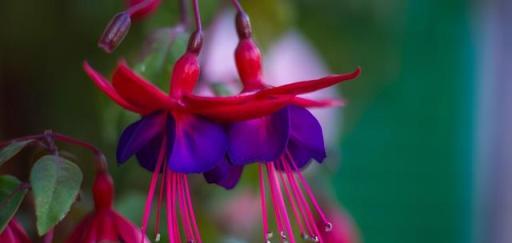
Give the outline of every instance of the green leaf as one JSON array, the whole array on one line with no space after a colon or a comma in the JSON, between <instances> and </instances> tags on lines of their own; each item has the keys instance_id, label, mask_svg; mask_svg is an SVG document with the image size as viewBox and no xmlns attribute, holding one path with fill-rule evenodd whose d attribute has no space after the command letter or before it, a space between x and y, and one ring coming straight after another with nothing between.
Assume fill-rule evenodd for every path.
<instances>
[{"instance_id":1,"label":"green leaf","mask_svg":"<svg viewBox=\"0 0 512 243\"><path fill-rule=\"evenodd\" d=\"M5 175L7 176L0 176L0 232L2 232L8 223L12 218L15 214L24 198L28 190L28 187L24 187L20 181L16 177Z\"/></svg>"},{"instance_id":2,"label":"green leaf","mask_svg":"<svg viewBox=\"0 0 512 243\"><path fill-rule=\"evenodd\" d=\"M79 191L82 180L82 173L78 166L71 162L63 158L52 155L48 155L41 158L36 162L31 171L30 180L32 187L35 200L35 207L37 221L36 224L39 235L43 235L66 216Z\"/></svg>"},{"instance_id":3,"label":"green leaf","mask_svg":"<svg viewBox=\"0 0 512 243\"><path fill-rule=\"evenodd\" d=\"M35 140L24 140L26 141L14 142L12 143L7 146L1 150L0 151L0 166L12 158L24 148L25 146L34 141Z\"/></svg>"}]
</instances>

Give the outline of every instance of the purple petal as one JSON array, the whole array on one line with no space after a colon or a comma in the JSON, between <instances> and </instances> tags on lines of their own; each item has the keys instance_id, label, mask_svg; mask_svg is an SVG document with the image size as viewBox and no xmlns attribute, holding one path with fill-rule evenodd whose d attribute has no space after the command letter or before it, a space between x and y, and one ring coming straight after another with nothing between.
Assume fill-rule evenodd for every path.
<instances>
[{"instance_id":1,"label":"purple petal","mask_svg":"<svg viewBox=\"0 0 512 243\"><path fill-rule=\"evenodd\" d=\"M180 115L176 118L176 125L174 143L170 145L170 152L168 161L170 169L177 172L188 173L202 173L213 169L224 157L227 145L227 139L224 129L219 125L199 117L188 115Z\"/></svg>"},{"instance_id":2,"label":"purple petal","mask_svg":"<svg viewBox=\"0 0 512 243\"><path fill-rule=\"evenodd\" d=\"M288 143L287 150L292 158L297 168L301 168L308 164L311 159L314 159L320 163L325 159L326 155L322 131L321 126L316 118L305 108L294 106L289 106L290 126L290 138Z\"/></svg>"},{"instance_id":3,"label":"purple petal","mask_svg":"<svg viewBox=\"0 0 512 243\"><path fill-rule=\"evenodd\" d=\"M288 109L282 109L269 116L235 123L229 127L228 134L230 143L228 150L228 154L234 165L243 165L258 161L267 162L277 160L283 152L288 141L289 131Z\"/></svg>"},{"instance_id":4,"label":"purple petal","mask_svg":"<svg viewBox=\"0 0 512 243\"><path fill-rule=\"evenodd\" d=\"M162 135L158 135L149 142L141 149L136 153L136 156L138 161L141 166L150 171L154 171L157 164L157 161L162 141Z\"/></svg>"},{"instance_id":5,"label":"purple petal","mask_svg":"<svg viewBox=\"0 0 512 243\"><path fill-rule=\"evenodd\" d=\"M160 133L164 127L167 116L165 113L154 113L143 117L138 121L132 124L125 129L122 134L119 140L116 155L118 163L124 163L133 155Z\"/></svg>"},{"instance_id":6,"label":"purple petal","mask_svg":"<svg viewBox=\"0 0 512 243\"><path fill-rule=\"evenodd\" d=\"M243 166L237 165L233 165L229 163L228 158L225 158L213 169L203 174L205 178L208 183L217 184L223 187L228 190L234 188L238 182L241 176L243 170Z\"/></svg>"},{"instance_id":7,"label":"purple petal","mask_svg":"<svg viewBox=\"0 0 512 243\"><path fill-rule=\"evenodd\" d=\"M137 152L136 154L139 164L144 168L150 171L154 171L158 161L157 162L158 158L162 144L164 134L159 134L152 139ZM163 149L168 149L173 144L175 135L174 136L175 128L175 121L172 116L168 116L166 123L167 135L166 133L167 145L171 145ZM162 128L162 133L164 132Z\"/></svg>"}]
</instances>

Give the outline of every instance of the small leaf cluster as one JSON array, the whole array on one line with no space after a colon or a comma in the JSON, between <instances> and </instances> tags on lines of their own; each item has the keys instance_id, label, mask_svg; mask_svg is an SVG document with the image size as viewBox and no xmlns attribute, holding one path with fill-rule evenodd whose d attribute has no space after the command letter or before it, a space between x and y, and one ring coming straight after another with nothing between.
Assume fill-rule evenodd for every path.
<instances>
[{"instance_id":1,"label":"small leaf cluster","mask_svg":"<svg viewBox=\"0 0 512 243\"><path fill-rule=\"evenodd\" d=\"M30 175L27 181L23 181L11 175L0 175L0 232L2 232L18 211L27 194L31 192L33 196L34 205L35 209L37 233L41 236L46 234L56 226L69 212L79 193L83 178L82 170L74 163L60 155L58 149L55 144L55 141L61 141L81 146L91 150L101 159L103 159L102 154L91 145L85 143L67 136L59 134L54 135L47 132L43 134L25 137L4 144L0 144L0 167L10 161L26 147L37 146L41 146L46 149L47 153L36 159L30 170Z\"/></svg>"}]
</instances>

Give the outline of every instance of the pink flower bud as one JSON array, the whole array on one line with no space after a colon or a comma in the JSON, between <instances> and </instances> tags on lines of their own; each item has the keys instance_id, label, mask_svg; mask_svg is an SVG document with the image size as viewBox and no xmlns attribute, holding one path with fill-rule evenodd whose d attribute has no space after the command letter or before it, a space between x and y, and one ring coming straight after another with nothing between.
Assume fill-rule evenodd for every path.
<instances>
[{"instance_id":1,"label":"pink flower bud","mask_svg":"<svg viewBox=\"0 0 512 243\"><path fill-rule=\"evenodd\" d=\"M110 53L118 47L127 34L130 28L131 23L131 19L129 13L121 12L113 17L105 29L98 42L98 46L104 50L105 52Z\"/></svg>"},{"instance_id":2,"label":"pink flower bud","mask_svg":"<svg viewBox=\"0 0 512 243\"><path fill-rule=\"evenodd\" d=\"M93 194L95 205L96 210L103 209L108 209L112 207L113 198L114 190L112 179L108 173L104 172L98 172L94 182L93 189Z\"/></svg>"}]
</instances>

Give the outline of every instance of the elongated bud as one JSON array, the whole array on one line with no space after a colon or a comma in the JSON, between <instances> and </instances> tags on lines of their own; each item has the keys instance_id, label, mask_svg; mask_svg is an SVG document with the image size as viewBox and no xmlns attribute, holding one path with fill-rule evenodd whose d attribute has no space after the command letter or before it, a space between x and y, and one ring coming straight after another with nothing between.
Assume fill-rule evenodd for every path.
<instances>
[{"instance_id":1,"label":"elongated bud","mask_svg":"<svg viewBox=\"0 0 512 243\"><path fill-rule=\"evenodd\" d=\"M239 39L239 43L235 51L235 61L239 75L244 87L242 92L247 92L263 88L264 86L262 82L262 73L261 54L259 49L252 39L252 30L249 17L244 11L238 11L235 20L236 29Z\"/></svg>"},{"instance_id":2,"label":"elongated bud","mask_svg":"<svg viewBox=\"0 0 512 243\"><path fill-rule=\"evenodd\" d=\"M111 176L105 171L97 172L93 187L93 194L95 205L96 210L112 208L114 189L113 182Z\"/></svg>"},{"instance_id":3,"label":"elongated bud","mask_svg":"<svg viewBox=\"0 0 512 243\"><path fill-rule=\"evenodd\" d=\"M98 46L104 50L105 52L110 53L118 47L127 34L130 28L131 24L131 18L129 14L125 12L121 12L113 17L105 29L98 42Z\"/></svg>"}]
</instances>

